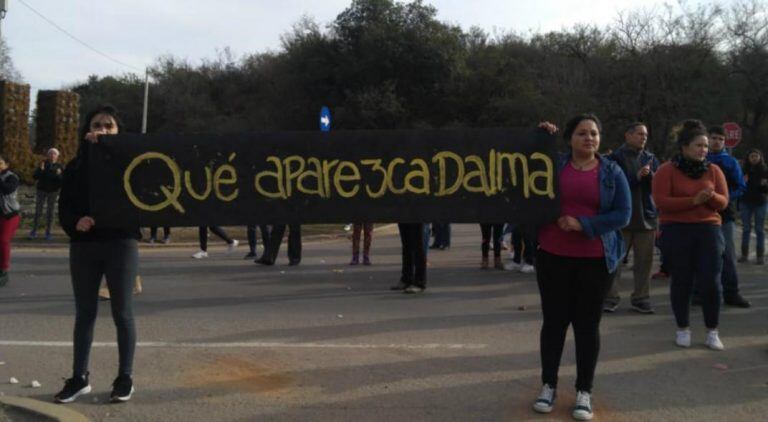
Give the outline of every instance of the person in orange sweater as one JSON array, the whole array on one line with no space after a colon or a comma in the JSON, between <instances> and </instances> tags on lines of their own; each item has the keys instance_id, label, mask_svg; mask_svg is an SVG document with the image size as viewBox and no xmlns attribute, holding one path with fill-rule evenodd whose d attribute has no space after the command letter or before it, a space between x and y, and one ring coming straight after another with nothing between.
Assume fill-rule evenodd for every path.
<instances>
[{"instance_id":1,"label":"person in orange sweater","mask_svg":"<svg viewBox=\"0 0 768 422\"><path fill-rule=\"evenodd\" d=\"M706 159L708 150L707 130L700 120L686 120L677 135L678 154L658 169L652 185L652 196L659 210L662 236L661 247L671 279L670 293L671 303L677 324L676 344L681 347L690 347L691 339L689 316L692 291L695 283L700 293L705 325L708 331L705 345L714 350L722 350L723 346L718 334L718 330L721 295L719 282L722 270L722 254L724 250L724 239L720 229L721 217L718 212L728 205L728 189L725 176L718 166L710 164Z\"/></svg>"}]
</instances>

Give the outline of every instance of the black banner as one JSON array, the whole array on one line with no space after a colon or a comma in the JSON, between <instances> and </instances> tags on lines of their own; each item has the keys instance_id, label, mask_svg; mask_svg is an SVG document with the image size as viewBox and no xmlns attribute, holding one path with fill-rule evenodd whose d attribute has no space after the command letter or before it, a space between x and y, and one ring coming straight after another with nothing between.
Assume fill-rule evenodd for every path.
<instances>
[{"instance_id":1,"label":"black banner","mask_svg":"<svg viewBox=\"0 0 768 422\"><path fill-rule=\"evenodd\" d=\"M246 133L229 135L183 134L122 135L103 137L90 149L91 207L93 216L101 227L230 225L286 223L415 222L543 222L557 217L559 209L556 178L555 137L540 130L520 129L473 129L466 130L359 131Z\"/></svg>"}]
</instances>

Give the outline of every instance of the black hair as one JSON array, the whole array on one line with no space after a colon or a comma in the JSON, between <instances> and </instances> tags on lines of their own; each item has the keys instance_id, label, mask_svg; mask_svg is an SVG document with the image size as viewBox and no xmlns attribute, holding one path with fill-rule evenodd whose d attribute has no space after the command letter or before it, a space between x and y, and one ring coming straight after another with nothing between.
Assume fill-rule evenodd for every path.
<instances>
[{"instance_id":1,"label":"black hair","mask_svg":"<svg viewBox=\"0 0 768 422\"><path fill-rule=\"evenodd\" d=\"M594 122L597 126L599 133L602 133L602 125L600 121L594 114L590 113L583 113L573 117L565 124L563 132L563 137L567 144L569 143L574 132L576 128L582 121L586 120L590 120Z\"/></svg>"},{"instance_id":2,"label":"black hair","mask_svg":"<svg viewBox=\"0 0 768 422\"><path fill-rule=\"evenodd\" d=\"M758 170L764 171L768 170L768 166L766 165L762 151L756 148L752 148L748 150L748 151L745 157L743 167L744 172L751 172L753 168L760 169ZM760 158L759 162L757 164L753 165L749 159L749 155L753 153L757 153Z\"/></svg>"},{"instance_id":3,"label":"black hair","mask_svg":"<svg viewBox=\"0 0 768 422\"><path fill-rule=\"evenodd\" d=\"M107 104L98 107L86 114L79 135L79 141L83 141L86 134L90 132L90 124L94 117L100 114L108 115L113 118L117 125L118 132L122 132L123 126L122 121L117 110L114 106Z\"/></svg>"},{"instance_id":4,"label":"black hair","mask_svg":"<svg viewBox=\"0 0 768 422\"><path fill-rule=\"evenodd\" d=\"M689 145L697 136L707 136L707 129L701 121L696 119L689 119L682 122L676 136L676 141L678 146L681 147Z\"/></svg>"},{"instance_id":5,"label":"black hair","mask_svg":"<svg viewBox=\"0 0 768 422\"><path fill-rule=\"evenodd\" d=\"M635 121L626 126L625 134L626 133L634 132L635 129L640 126L643 126L647 128L647 125L643 122L639 121Z\"/></svg>"},{"instance_id":6,"label":"black hair","mask_svg":"<svg viewBox=\"0 0 768 422\"><path fill-rule=\"evenodd\" d=\"M712 126L708 128L708 133L717 135L726 136L726 132L723 126L718 125L716 126Z\"/></svg>"}]
</instances>

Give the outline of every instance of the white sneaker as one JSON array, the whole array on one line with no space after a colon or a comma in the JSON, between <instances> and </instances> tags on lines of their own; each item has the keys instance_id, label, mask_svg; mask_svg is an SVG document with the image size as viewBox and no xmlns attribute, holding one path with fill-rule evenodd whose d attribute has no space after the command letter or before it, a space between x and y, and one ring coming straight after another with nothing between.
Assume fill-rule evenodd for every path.
<instances>
[{"instance_id":1,"label":"white sneaker","mask_svg":"<svg viewBox=\"0 0 768 422\"><path fill-rule=\"evenodd\" d=\"M534 411L541 413L550 413L553 409L554 403L556 396L556 390L552 388L547 384L544 384L542 388L541 392L539 396L534 403L533 406Z\"/></svg>"},{"instance_id":2,"label":"white sneaker","mask_svg":"<svg viewBox=\"0 0 768 422\"><path fill-rule=\"evenodd\" d=\"M209 258L208 257L208 253L205 251L199 250L201 251L199 251L192 255L192 258L197 259Z\"/></svg>"},{"instance_id":3,"label":"white sneaker","mask_svg":"<svg viewBox=\"0 0 768 422\"><path fill-rule=\"evenodd\" d=\"M510 271L519 271L521 267L520 264L514 262L510 262L510 263L505 264L504 269Z\"/></svg>"},{"instance_id":4,"label":"white sneaker","mask_svg":"<svg viewBox=\"0 0 768 422\"><path fill-rule=\"evenodd\" d=\"M521 273L530 274L535 272L535 269L533 265L527 264L523 264L520 268L519 270Z\"/></svg>"},{"instance_id":5,"label":"white sneaker","mask_svg":"<svg viewBox=\"0 0 768 422\"><path fill-rule=\"evenodd\" d=\"M677 346L681 347L686 348L690 347L691 343L691 332L688 328L683 330L678 330L676 333L676 338L675 342Z\"/></svg>"},{"instance_id":6,"label":"white sneaker","mask_svg":"<svg viewBox=\"0 0 768 422\"><path fill-rule=\"evenodd\" d=\"M591 397L590 393L582 391L577 391L576 401L574 409L572 413L572 417L577 420L591 420L593 417L591 402Z\"/></svg>"},{"instance_id":7,"label":"white sneaker","mask_svg":"<svg viewBox=\"0 0 768 422\"><path fill-rule=\"evenodd\" d=\"M239 245L239 241L237 240L233 240L232 243L228 244L228 247L227 252L230 253L234 252L238 246Z\"/></svg>"},{"instance_id":8,"label":"white sneaker","mask_svg":"<svg viewBox=\"0 0 768 422\"><path fill-rule=\"evenodd\" d=\"M725 347L719 338L718 331L716 330L709 330L707 334L706 345L710 349L718 351L722 351Z\"/></svg>"}]
</instances>

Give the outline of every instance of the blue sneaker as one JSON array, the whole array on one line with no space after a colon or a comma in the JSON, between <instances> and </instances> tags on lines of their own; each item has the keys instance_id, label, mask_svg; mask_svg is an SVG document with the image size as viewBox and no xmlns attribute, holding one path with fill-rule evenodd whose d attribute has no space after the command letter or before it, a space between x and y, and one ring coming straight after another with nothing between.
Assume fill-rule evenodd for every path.
<instances>
[{"instance_id":1,"label":"blue sneaker","mask_svg":"<svg viewBox=\"0 0 768 422\"><path fill-rule=\"evenodd\" d=\"M52 233L46 233L45 236L45 240L47 241L51 241L53 238L51 234Z\"/></svg>"},{"instance_id":2,"label":"blue sneaker","mask_svg":"<svg viewBox=\"0 0 768 422\"><path fill-rule=\"evenodd\" d=\"M28 239L35 239L37 236L36 230L32 230L32 232L31 230L28 236Z\"/></svg>"}]
</instances>

